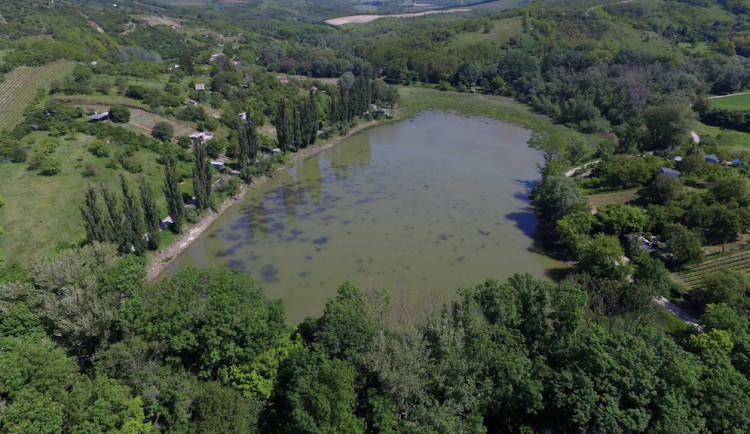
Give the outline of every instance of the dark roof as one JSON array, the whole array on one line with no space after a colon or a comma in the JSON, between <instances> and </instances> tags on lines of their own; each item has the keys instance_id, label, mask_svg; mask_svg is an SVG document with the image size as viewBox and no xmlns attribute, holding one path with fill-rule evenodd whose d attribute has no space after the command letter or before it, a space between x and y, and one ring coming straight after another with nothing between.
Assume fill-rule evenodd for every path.
<instances>
[{"instance_id":1,"label":"dark roof","mask_svg":"<svg viewBox=\"0 0 750 434\"><path fill-rule=\"evenodd\" d=\"M661 167L660 172L668 176L675 177L679 177L681 176L681 172L677 171L677 170L665 167Z\"/></svg>"},{"instance_id":2,"label":"dark roof","mask_svg":"<svg viewBox=\"0 0 750 434\"><path fill-rule=\"evenodd\" d=\"M720 161L718 157L719 156L717 156L713 154L710 154L705 156L705 161L710 162L717 163Z\"/></svg>"}]
</instances>

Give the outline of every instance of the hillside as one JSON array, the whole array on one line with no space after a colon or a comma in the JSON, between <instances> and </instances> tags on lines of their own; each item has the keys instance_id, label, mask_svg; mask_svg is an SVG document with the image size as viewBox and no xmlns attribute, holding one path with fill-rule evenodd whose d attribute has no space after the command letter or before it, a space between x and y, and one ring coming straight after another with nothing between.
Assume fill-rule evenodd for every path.
<instances>
[{"instance_id":1,"label":"hillside","mask_svg":"<svg viewBox=\"0 0 750 434\"><path fill-rule=\"evenodd\" d=\"M395 0L145 0L117 3L101 0L4 0L0 8L0 433L54 432L215 433L679 433L750 432L750 98L750 2L743 0L588 0L471 2L442 0L422 4ZM375 141L393 149L403 138L385 125L426 110L454 111L479 123L509 121L519 140L490 158L451 122L440 121L453 135L438 146L430 142L387 165L376 160ZM365 266L376 249L396 260L398 269L415 270L428 249L452 248L448 261L463 262L459 248L471 249L493 262L471 269L472 282L444 297L430 287L420 296L407 285L382 289L369 282ZM259 278L282 285L277 268L294 263L292 297L324 303L310 276L334 275L332 267L309 265L314 254L350 255L367 287L343 281L321 314L290 325L282 301L268 299ZM365 237L343 252L323 232L337 226L350 241L355 227L325 207L345 203L366 226L383 222L363 204L382 206L383 215L403 207L404 236L378 250ZM514 254L499 228L505 226L528 242L527 252L565 267L540 266L539 278L517 274L502 282L492 278L503 261L484 249L487 242ZM226 268L186 268L158 277L145 272L170 262L228 207L239 202L233 221L193 244L197 257L225 259ZM328 26L326 18L354 14L411 12L470 5L472 11ZM289 167L368 127L385 133L355 152L343 145L327 160ZM381 188L394 179L382 166L398 166L416 176L395 186L411 195L401 204ZM250 237L297 243L299 258L290 247L262 260ZM485 202L486 228L459 223L451 213L472 214L468 199ZM533 158L523 176L500 171L498 161L514 165L519 146ZM419 178L425 172L441 177L462 199L448 204L446 189ZM353 182L354 171L375 170L370 193ZM477 237L476 243L436 228L440 219ZM259 277L247 274L231 251L260 266ZM488 192L506 192L515 203L505 212ZM426 248L410 248L416 224L425 229ZM493 129L483 135L489 148L509 138ZM425 198L440 205L439 211L420 213L415 203ZM292 226L312 213L321 218L303 232ZM476 170L487 175L478 187L463 182ZM324 176L339 188L337 195L321 191ZM473 152L483 165L465 163L466 152ZM388 236L392 227L378 227L372 237ZM429 163L418 171L408 163L418 159ZM441 145L458 153L443 159Z\"/></svg>"}]
</instances>

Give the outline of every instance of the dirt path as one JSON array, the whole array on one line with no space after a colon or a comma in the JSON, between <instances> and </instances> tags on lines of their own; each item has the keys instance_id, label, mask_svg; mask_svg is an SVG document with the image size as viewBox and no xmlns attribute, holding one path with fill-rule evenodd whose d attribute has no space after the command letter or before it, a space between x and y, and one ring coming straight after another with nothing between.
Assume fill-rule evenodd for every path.
<instances>
[{"instance_id":1,"label":"dirt path","mask_svg":"<svg viewBox=\"0 0 750 434\"><path fill-rule=\"evenodd\" d=\"M720 95L712 96L708 97L708 99L717 99L731 97L745 95L750 95L750 91L746 91L748 92L742 92L724 95Z\"/></svg>"},{"instance_id":2,"label":"dirt path","mask_svg":"<svg viewBox=\"0 0 750 434\"><path fill-rule=\"evenodd\" d=\"M603 160L600 159L593 161L574 168L566 172L565 175L567 177L572 177L575 172L579 170L598 163L602 161Z\"/></svg>"},{"instance_id":3,"label":"dirt path","mask_svg":"<svg viewBox=\"0 0 750 434\"><path fill-rule=\"evenodd\" d=\"M194 241L204 232L229 208L240 201L249 192L266 183L270 179L267 175L252 180L250 184L242 185L239 193L229 198L219 207L218 211L212 211L200 221L191 227L169 246L159 252L151 258L147 270L146 279L152 282L156 280L166 267L179 257L189 246ZM300 150L284 165L278 168L277 172L285 171L296 164L319 153L331 148L352 135L364 129L377 125L378 121L370 121L365 123L358 125L342 136L336 137L327 142Z\"/></svg>"},{"instance_id":4,"label":"dirt path","mask_svg":"<svg viewBox=\"0 0 750 434\"><path fill-rule=\"evenodd\" d=\"M357 15L334 18L324 21L328 24L336 26L353 23L365 23L373 21L380 18L406 18L417 17L440 13L444 13L467 12L473 10L470 8L455 8L451 9L439 10L421 12L386 15Z\"/></svg>"},{"instance_id":5,"label":"dirt path","mask_svg":"<svg viewBox=\"0 0 750 434\"><path fill-rule=\"evenodd\" d=\"M675 316L687 324L691 326L702 333L703 327L695 321L693 317L668 300L662 296L655 296L654 299L655 302L666 309Z\"/></svg>"}]
</instances>

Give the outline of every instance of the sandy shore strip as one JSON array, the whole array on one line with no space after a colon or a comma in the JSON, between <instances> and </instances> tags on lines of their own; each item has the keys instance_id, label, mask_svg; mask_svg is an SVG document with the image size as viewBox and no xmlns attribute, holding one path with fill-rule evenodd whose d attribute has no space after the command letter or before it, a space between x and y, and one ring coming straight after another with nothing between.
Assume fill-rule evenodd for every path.
<instances>
[{"instance_id":1,"label":"sandy shore strip","mask_svg":"<svg viewBox=\"0 0 750 434\"><path fill-rule=\"evenodd\" d=\"M149 261L146 277L147 281L152 282L156 280L166 268L170 264L175 260L228 209L242 200L246 194L269 181L271 177L263 176L253 179L251 183L241 185L239 193L225 200L217 211L209 210L207 215L180 235L171 245L158 251ZM283 165L278 167L276 171L279 172L288 170L299 162L311 157L333 147L354 134L367 128L384 123L376 121L371 121L355 126L344 135L332 138L327 142L319 144L300 150L294 154L290 160Z\"/></svg>"},{"instance_id":2,"label":"sandy shore strip","mask_svg":"<svg viewBox=\"0 0 750 434\"><path fill-rule=\"evenodd\" d=\"M336 26L353 23L365 23L373 21L380 18L406 18L417 17L440 13L467 12L473 10L470 8L454 8L452 9L438 10L421 12L386 15L357 15L334 18L324 21L328 24Z\"/></svg>"}]
</instances>

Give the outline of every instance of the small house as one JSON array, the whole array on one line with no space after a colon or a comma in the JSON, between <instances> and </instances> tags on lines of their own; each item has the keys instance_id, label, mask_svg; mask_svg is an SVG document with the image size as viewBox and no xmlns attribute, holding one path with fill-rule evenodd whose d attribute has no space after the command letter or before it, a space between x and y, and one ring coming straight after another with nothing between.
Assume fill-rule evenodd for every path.
<instances>
[{"instance_id":1,"label":"small house","mask_svg":"<svg viewBox=\"0 0 750 434\"><path fill-rule=\"evenodd\" d=\"M225 163L221 161L211 161L211 165L216 169L220 171L222 171L225 167Z\"/></svg>"},{"instance_id":2,"label":"small house","mask_svg":"<svg viewBox=\"0 0 750 434\"><path fill-rule=\"evenodd\" d=\"M242 112L237 114L237 116L242 120L247 120L247 113L245 112Z\"/></svg>"},{"instance_id":3,"label":"small house","mask_svg":"<svg viewBox=\"0 0 750 434\"><path fill-rule=\"evenodd\" d=\"M705 156L705 161L711 163L717 164L721 161L720 160L717 155L711 154Z\"/></svg>"},{"instance_id":4,"label":"small house","mask_svg":"<svg viewBox=\"0 0 750 434\"><path fill-rule=\"evenodd\" d=\"M88 118L90 123L91 122L100 122L105 121L109 119L109 114L108 112L104 112L102 113L95 113L91 115Z\"/></svg>"},{"instance_id":5,"label":"small house","mask_svg":"<svg viewBox=\"0 0 750 434\"><path fill-rule=\"evenodd\" d=\"M162 230L166 230L170 225L174 223L172 218L170 217L172 216L167 216L166 218L161 221L159 225L161 231Z\"/></svg>"},{"instance_id":6,"label":"small house","mask_svg":"<svg viewBox=\"0 0 750 434\"><path fill-rule=\"evenodd\" d=\"M198 91L205 91L206 89L205 84L203 83L196 83L195 86L195 90Z\"/></svg>"},{"instance_id":7,"label":"small house","mask_svg":"<svg viewBox=\"0 0 750 434\"><path fill-rule=\"evenodd\" d=\"M282 152L280 148L275 148L270 151L272 155L273 154L280 154Z\"/></svg>"},{"instance_id":8,"label":"small house","mask_svg":"<svg viewBox=\"0 0 750 434\"><path fill-rule=\"evenodd\" d=\"M677 178L681 177L681 172L678 171L674 169L665 167L661 167L660 169L660 173L670 177Z\"/></svg>"},{"instance_id":9,"label":"small house","mask_svg":"<svg viewBox=\"0 0 750 434\"><path fill-rule=\"evenodd\" d=\"M197 132L189 136L191 140L194 144L200 144L205 143L205 142L214 138L213 134L209 132Z\"/></svg>"},{"instance_id":10,"label":"small house","mask_svg":"<svg viewBox=\"0 0 750 434\"><path fill-rule=\"evenodd\" d=\"M681 162L683 161L683 157L681 156L676 156L671 159L675 162Z\"/></svg>"}]
</instances>

